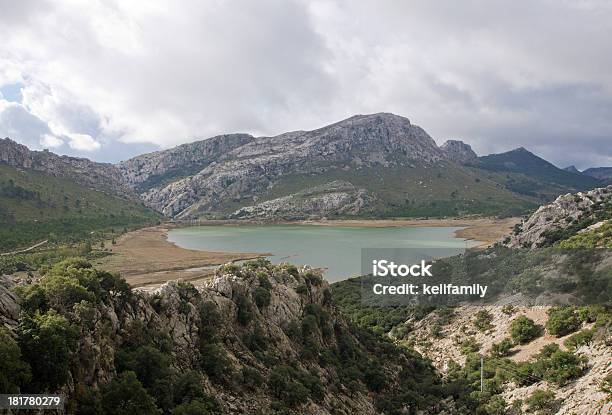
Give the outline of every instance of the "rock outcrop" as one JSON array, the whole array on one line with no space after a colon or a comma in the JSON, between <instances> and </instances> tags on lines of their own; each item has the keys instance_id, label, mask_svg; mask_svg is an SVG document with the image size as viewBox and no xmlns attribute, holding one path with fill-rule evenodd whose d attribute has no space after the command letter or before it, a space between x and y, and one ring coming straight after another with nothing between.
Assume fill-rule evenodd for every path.
<instances>
[{"instance_id":1,"label":"rock outcrop","mask_svg":"<svg viewBox=\"0 0 612 415\"><path fill-rule=\"evenodd\" d=\"M514 248L521 247L536 248L554 242L554 233L573 227L576 233L580 231L582 222L584 228L600 221L597 216L600 209L612 201L612 186L608 186L574 194L566 194L558 197L554 202L542 206L518 227L516 233L511 236L507 245Z\"/></svg>"},{"instance_id":2,"label":"rock outcrop","mask_svg":"<svg viewBox=\"0 0 612 415\"><path fill-rule=\"evenodd\" d=\"M8 138L0 139L0 164L5 164L14 167L39 171L54 176L73 180L77 183L101 192L132 200L138 199L137 195L124 183L121 171L111 164L94 162L84 158L61 156L48 151L33 151L22 145Z\"/></svg>"},{"instance_id":3,"label":"rock outcrop","mask_svg":"<svg viewBox=\"0 0 612 415\"><path fill-rule=\"evenodd\" d=\"M412 125L408 119L391 114L359 115L314 131L296 131L273 137L222 136L225 143L232 137L231 143L223 146L215 144L215 149L226 148L215 157L215 151L206 152L205 162L192 162L191 155L207 145L208 140L181 148L145 155L122 163L118 166L133 187L140 190L143 198L148 205L171 217L184 218L197 217L203 214L225 210L226 215L235 211L230 205L252 206L253 198L259 197L288 176L319 175L340 169L348 170L376 166L384 167L426 165L446 160L446 154L438 148L433 139L419 127ZM175 174L172 181L152 181L151 177L171 176L177 166L189 166L180 174ZM213 143L217 143L222 139L216 136ZM297 192L308 190L298 187ZM349 204L354 202L354 198L350 198ZM295 207L287 207L291 212ZM346 211L352 210L348 205Z\"/></svg>"},{"instance_id":4,"label":"rock outcrop","mask_svg":"<svg viewBox=\"0 0 612 415\"><path fill-rule=\"evenodd\" d=\"M459 140L447 140L440 148L446 155L448 159L456 162L464 164L476 162L478 157L476 153L472 149L470 145L463 142Z\"/></svg>"}]
</instances>

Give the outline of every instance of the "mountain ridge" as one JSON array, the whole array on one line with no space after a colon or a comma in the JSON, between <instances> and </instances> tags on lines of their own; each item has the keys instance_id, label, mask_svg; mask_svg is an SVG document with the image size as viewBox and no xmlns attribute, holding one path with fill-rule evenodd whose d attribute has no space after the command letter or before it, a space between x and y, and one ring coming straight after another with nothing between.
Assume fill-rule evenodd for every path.
<instances>
[{"instance_id":1,"label":"mountain ridge","mask_svg":"<svg viewBox=\"0 0 612 415\"><path fill-rule=\"evenodd\" d=\"M449 140L439 147L427 132L404 117L387 112L354 116L311 131L293 131L274 136L255 137L245 133L225 134L138 156L113 165L58 155L45 151L31 151L11 140L0 140L0 162L41 170L51 174L70 178L90 187L99 186L108 193L144 201L147 206L173 219L218 218L297 219L332 216L455 216L469 214L516 214L568 191L584 190L601 184L597 179L564 171L521 147L509 152L478 157L469 144L459 140Z\"/></svg>"}]
</instances>

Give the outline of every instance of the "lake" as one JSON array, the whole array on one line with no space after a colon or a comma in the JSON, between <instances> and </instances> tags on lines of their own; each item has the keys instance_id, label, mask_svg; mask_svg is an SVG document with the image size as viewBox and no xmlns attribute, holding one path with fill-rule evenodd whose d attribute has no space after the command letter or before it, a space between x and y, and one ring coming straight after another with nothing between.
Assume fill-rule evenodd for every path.
<instances>
[{"instance_id":1,"label":"lake","mask_svg":"<svg viewBox=\"0 0 612 415\"><path fill-rule=\"evenodd\" d=\"M478 243L454 237L455 231L462 228L454 227L361 227L298 225L241 225L239 226L197 226L169 230L168 240L183 248L207 251L250 252L272 253L270 260L275 263L282 262L326 268L324 276L327 280L332 282L345 279L361 274L361 248L413 248L416 253L438 257L455 255L461 253L467 248Z\"/></svg>"}]
</instances>

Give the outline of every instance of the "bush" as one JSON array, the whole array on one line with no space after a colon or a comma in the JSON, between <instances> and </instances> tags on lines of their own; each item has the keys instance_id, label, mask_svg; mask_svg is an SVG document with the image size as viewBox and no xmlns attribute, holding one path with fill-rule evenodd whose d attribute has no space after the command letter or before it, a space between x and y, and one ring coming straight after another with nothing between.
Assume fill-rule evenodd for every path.
<instances>
[{"instance_id":1,"label":"bush","mask_svg":"<svg viewBox=\"0 0 612 415\"><path fill-rule=\"evenodd\" d=\"M574 350L578 348L583 345L589 345L593 338L595 333L595 329L584 329L579 332L574 334L564 341L564 345L570 350Z\"/></svg>"},{"instance_id":2,"label":"bush","mask_svg":"<svg viewBox=\"0 0 612 415\"><path fill-rule=\"evenodd\" d=\"M35 391L54 390L64 385L69 378L70 358L73 351L76 347L77 333L66 318L52 310L44 314L37 313L33 316L26 315L22 320L19 329L19 345L25 360L29 363L32 370L32 386Z\"/></svg>"},{"instance_id":3,"label":"bush","mask_svg":"<svg viewBox=\"0 0 612 415\"><path fill-rule=\"evenodd\" d=\"M475 327L480 331L486 331L493 327L491 323L493 319L493 317L489 311L485 310L481 310L476 313L474 323Z\"/></svg>"},{"instance_id":4,"label":"bush","mask_svg":"<svg viewBox=\"0 0 612 415\"><path fill-rule=\"evenodd\" d=\"M535 376L542 378L547 381L562 386L566 384L571 380L581 376L585 368L586 359L569 352L560 350L557 344L553 343L544 347L540 353L536 356L536 360L533 364L533 372Z\"/></svg>"},{"instance_id":5,"label":"bush","mask_svg":"<svg viewBox=\"0 0 612 415\"><path fill-rule=\"evenodd\" d=\"M274 396L290 407L294 407L306 403L308 399L310 392L303 384L296 379L296 369L285 365L281 365L275 367L272 371L268 381L268 385Z\"/></svg>"},{"instance_id":6,"label":"bush","mask_svg":"<svg viewBox=\"0 0 612 415\"><path fill-rule=\"evenodd\" d=\"M237 310L237 320L240 324L244 326L248 325L254 316L253 311L253 306L250 300L246 296L242 294L238 294L235 299Z\"/></svg>"},{"instance_id":7,"label":"bush","mask_svg":"<svg viewBox=\"0 0 612 415\"><path fill-rule=\"evenodd\" d=\"M213 403L196 400L181 404L173 409L172 415L209 415L216 414L218 409L217 405Z\"/></svg>"},{"instance_id":8,"label":"bush","mask_svg":"<svg viewBox=\"0 0 612 415\"><path fill-rule=\"evenodd\" d=\"M461 353L465 355L478 352L481 348L481 344L476 341L473 337L470 337L461 342L459 346L460 350Z\"/></svg>"},{"instance_id":9,"label":"bush","mask_svg":"<svg viewBox=\"0 0 612 415\"><path fill-rule=\"evenodd\" d=\"M496 343L492 345L491 352L492 355L496 357L503 357L507 356L514 345L512 341L510 339L506 338L499 343Z\"/></svg>"},{"instance_id":10,"label":"bush","mask_svg":"<svg viewBox=\"0 0 612 415\"><path fill-rule=\"evenodd\" d=\"M200 346L201 360L201 367L210 378L218 383L225 382L228 380L232 373L232 365L224 349L216 344L204 344Z\"/></svg>"},{"instance_id":11,"label":"bush","mask_svg":"<svg viewBox=\"0 0 612 415\"><path fill-rule=\"evenodd\" d=\"M254 291L253 295L255 302L255 303L259 309L262 309L266 307L270 304L271 296L271 294L269 290L261 287L256 287Z\"/></svg>"},{"instance_id":12,"label":"bush","mask_svg":"<svg viewBox=\"0 0 612 415\"><path fill-rule=\"evenodd\" d=\"M178 377L174 383L173 394L174 404L178 405L196 400L204 401L210 398L205 393L203 387L204 381L202 375L195 371L188 371L178 376Z\"/></svg>"},{"instance_id":13,"label":"bush","mask_svg":"<svg viewBox=\"0 0 612 415\"><path fill-rule=\"evenodd\" d=\"M546 324L546 328L550 334L561 337L577 330L581 325L580 320L572 307L555 307L548 310L549 317Z\"/></svg>"},{"instance_id":14,"label":"bush","mask_svg":"<svg viewBox=\"0 0 612 415\"><path fill-rule=\"evenodd\" d=\"M262 385L264 381L263 377L257 369L250 367L246 366L241 369L241 381L242 385L246 387L249 390L253 391Z\"/></svg>"},{"instance_id":15,"label":"bush","mask_svg":"<svg viewBox=\"0 0 612 415\"><path fill-rule=\"evenodd\" d=\"M121 374L107 385L102 388L102 405L105 413L116 415L161 415L161 411L157 408L153 399L146 391L138 380L134 372L129 371Z\"/></svg>"},{"instance_id":16,"label":"bush","mask_svg":"<svg viewBox=\"0 0 612 415\"><path fill-rule=\"evenodd\" d=\"M520 316L512 321L510 329L510 334L513 341L518 344L522 344L527 343L537 337L540 333L540 328L536 325L534 321L525 316Z\"/></svg>"},{"instance_id":17,"label":"bush","mask_svg":"<svg viewBox=\"0 0 612 415\"><path fill-rule=\"evenodd\" d=\"M509 304L504 306L503 306L501 310L502 312L503 313L507 315L511 315L515 313L516 312L516 308L513 305Z\"/></svg>"},{"instance_id":18,"label":"bush","mask_svg":"<svg viewBox=\"0 0 612 415\"><path fill-rule=\"evenodd\" d=\"M527 398L525 402L531 412L537 412L541 414L552 414L555 412L555 408L556 404L554 391L547 390L537 389Z\"/></svg>"},{"instance_id":19,"label":"bush","mask_svg":"<svg viewBox=\"0 0 612 415\"><path fill-rule=\"evenodd\" d=\"M4 393L18 393L23 386L31 379L30 368L26 363L21 360L21 351L18 345L13 339L5 328L0 325L0 390Z\"/></svg>"},{"instance_id":20,"label":"bush","mask_svg":"<svg viewBox=\"0 0 612 415\"><path fill-rule=\"evenodd\" d=\"M122 349L117 352L116 359L116 365L118 372L129 371L134 372L139 380L149 392L157 380L166 378L170 375L169 360L169 356L161 352L152 346L147 345L131 350Z\"/></svg>"}]
</instances>

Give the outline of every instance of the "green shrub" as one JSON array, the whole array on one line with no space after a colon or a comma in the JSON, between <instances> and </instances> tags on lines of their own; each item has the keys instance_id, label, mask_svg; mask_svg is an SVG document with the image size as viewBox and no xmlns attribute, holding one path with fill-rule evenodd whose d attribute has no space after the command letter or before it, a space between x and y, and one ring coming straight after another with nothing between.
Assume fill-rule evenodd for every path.
<instances>
[{"instance_id":1,"label":"green shrub","mask_svg":"<svg viewBox=\"0 0 612 415\"><path fill-rule=\"evenodd\" d=\"M546 324L546 328L550 334L561 337L577 330L581 325L580 319L579 319L577 314L572 307L555 307L548 310L548 320Z\"/></svg>"},{"instance_id":2,"label":"green shrub","mask_svg":"<svg viewBox=\"0 0 612 415\"><path fill-rule=\"evenodd\" d=\"M232 365L225 350L220 346L216 344L203 344L200 346L201 362L201 366L205 373L214 381L218 383L227 382L232 373Z\"/></svg>"},{"instance_id":3,"label":"green shrub","mask_svg":"<svg viewBox=\"0 0 612 415\"><path fill-rule=\"evenodd\" d=\"M244 326L248 325L252 320L254 316L253 311L253 306L251 301L244 295L239 293L236 297L235 301L237 309L237 314L236 318L239 323Z\"/></svg>"},{"instance_id":4,"label":"green shrub","mask_svg":"<svg viewBox=\"0 0 612 415\"><path fill-rule=\"evenodd\" d=\"M218 408L216 404L209 402L204 402L199 400L195 400L190 402L184 403L179 405L172 410L172 415L212 415L218 413Z\"/></svg>"},{"instance_id":5,"label":"green shrub","mask_svg":"<svg viewBox=\"0 0 612 415\"><path fill-rule=\"evenodd\" d=\"M510 339L506 338L499 343L496 343L492 345L491 350L491 354L496 357L503 357L507 356L514 345L512 341Z\"/></svg>"},{"instance_id":6,"label":"green shrub","mask_svg":"<svg viewBox=\"0 0 612 415\"><path fill-rule=\"evenodd\" d=\"M158 379L167 378L170 374L170 360L168 355L161 352L151 345L145 345L132 350L120 349L117 353L115 358L116 366L118 372L129 371L134 372L139 380L149 392Z\"/></svg>"},{"instance_id":7,"label":"green shrub","mask_svg":"<svg viewBox=\"0 0 612 415\"><path fill-rule=\"evenodd\" d=\"M504 306L503 306L501 310L502 312L503 313L507 315L511 315L515 313L516 312L516 308L513 305L509 304Z\"/></svg>"},{"instance_id":8,"label":"green shrub","mask_svg":"<svg viewBox=\"0 0 612 415\"><path fill-rule=\"evenodd\" d=\"M595 333L595 329L584 329L579 332L574 334L564 341L564 345L570 350L574 350L583 345L589 345L593 338Z\"/></svg>"},{"instance_id":9,"label":"green shrub","mask_svg":"<svg viewBox=\"0 0 612 415\"><path fill-rule=\"evenodd\" d=\"M582 375L584 371L586 362L586 358L573 354L573 353L560 350L558 344L552 343L543 348L541 352L536 356L536 360L533 364L533 374L538 377L542 378L547 381L562 386L566 384L571 380L576 378Z\"/></svg>"},{"instance_id":10,"label":"green shrub","mask_svg":"<svg viewBox=\"0 0 612 415\"><path fill-rule=\"evenodd\" d=\"M204 381L202 375L196 371L188 371L179 375L173 386L173 394L174 404L178 405L196 400L205 401L211 399L205 393L203 387Z\"/></svg>"},{"instance_id":11,"label":"green shrub","mask_svg":"<svg viewBox=\"0 0 612 415\"><path fill-rule=\"evenodd\" d=\"M525 316L520 316L512 321L510 328L510 334L513 341L518 344L522 344L527 343L537 337L540 333L540 329L533 320Z\"/></svg>"},{"instance_id":12,"label":"green shrub","mask_svg":"<svg viewBox=\"0 0 612 415\"><path fill-rule=\"evenodd\" d=\"M305 404L308 400L310 393L309 389L296 379L297 377L297 370L289 366L283 365L279 365L273 369L268 380L268 385L274 396L290 407L295 407L302 404Z\"/></svg>"},{"instance_id":13,"label":"green shrub","mask_svg":"<svg viewBox=\"0 0 612 415\"><path fill-rule=\"evenodd\" d=\"M546 414L553 414L555 411L556 404L554 391L547 390L537 389L525 400L530 412L536 412L543 415Z\"/></svg>"},{"instance_id":14,"label":"green shrub","mask_svg":"<svg viewBox=\"0 0 612 415\"><path fill-rule=\"evenodd\" d=\"M37 313L32 316L26 315L21 321L19 328L19 338L18 342L24 358L30 366L32 371L32 386L35 391L54 390L64 385L69 378L70 358L77 345L77 331L66 318L52 310L44 314Z\"/></svg>"},{"instance_id":15,"label":"green shrub","mask_svg":"<svg viewBox=\"0 0 612 415\"><path fill-rule=\"evenodd\" d=\"M103 408L106 414L123 415L161 415L162 412L157 408L153 399L147 392L138 380L135 373L129 371L121 374L108 384L103 387L101 392Z\"/></svg>"},{"instance_id":16,"label":"green shrub","mask_svg":"<svg viewBox=\"0 0 612 415\"><path fill-rule=\"evenodd\" d=\"M493 327L491 323L493 319L492 315L489 311L485 310L481 310L476 313L474 321L474 326L480 331L487 331Z\"/></svg>"},{"instance_id":17,"label":"green shrub","mask_svg":"<svg viewBox=\"0 0 612 415\"><path fill-rule=\"evenodd\" d=\"M479 351L481 347L481 344L476 341L474 337L470 337L461 342L459 346L461 354L467 355L471 353L475 353Z\"/></svg>"},{"instance_id":18,"label":"green shrub","mask_svg":"<svg viewBox=\"0 0 612 415\"><path fill-rule=\"evenodd\" d=\"M266 307L270 304L271 296L271 294L269 290L261 287L256 287L253 294L254 299L255 303L259 309L262 309Z\"/></svg>"},{"instance_id":19,"label":"green shrub","mask_svg":"<svg viewBox=\"0 0 612 415\"><path fill-rule=\"evenodd\" d=\"M242 385L249 390L253 391L261 386L264 382L264 378L258 370L252 367L245 366L241 370L241 381Z\"/></svg>"},{"instance_id":20,"label":"green shrub","mask_svg":"<svg viewBox=\"0 0 612 415\"><path fill-rule=\"evenodd\" d=\"M21 351L19 346L4 327L0 325L0 390L4 393L18 393L23 386L25 386L31 377L30 368L28 364L22 361L21 356Z\"/></svg>"}]
</instances>

